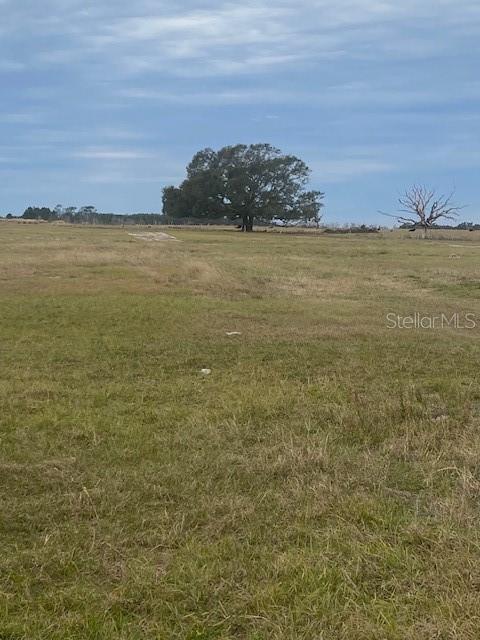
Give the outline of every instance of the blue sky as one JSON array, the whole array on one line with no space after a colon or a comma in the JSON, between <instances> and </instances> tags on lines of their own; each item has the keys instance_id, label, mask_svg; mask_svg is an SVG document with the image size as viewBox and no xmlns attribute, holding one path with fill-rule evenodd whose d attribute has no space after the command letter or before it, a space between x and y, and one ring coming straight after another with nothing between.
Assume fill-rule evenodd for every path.
<instances>
[{"instance_id":1,"label":"blue sky","mask_svg":"<svg viewBox=\"0 0 480 640\"><path fill-rule=\"evenodd\" d=\"M164 2L156 0L0 0L0 213L22 212L27 205L93 205L106 212L160 211L162 186L182 181L185 166L197 149L238 143L269 142L304 159L312 169L312 186L327 192L325 220L335 222L389 222L376 211L394 209L398 193L415 181L449 192L455 187L458 203L470 205L461 215L465 219L480 221L479 167L480 163L480 4L473 0L280 0L273 2Z\"/></svg>"}]
</instances>

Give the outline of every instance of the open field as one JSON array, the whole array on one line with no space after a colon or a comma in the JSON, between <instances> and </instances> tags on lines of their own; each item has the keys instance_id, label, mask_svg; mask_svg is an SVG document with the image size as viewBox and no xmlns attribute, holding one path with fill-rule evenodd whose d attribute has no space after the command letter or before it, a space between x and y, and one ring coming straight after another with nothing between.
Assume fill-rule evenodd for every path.
<instances>
[{"instance_id":1,"label":"open field","mask_svg":"<svg viewBox=\"0 0 480 640\"><path fill-rule=\"evenodd\" d=\"M129 235L132 229L6 224L0 226L0 639L185 640L473 640L479 638L480 620L480 235L473 233L424 242L396 233L370 236L305 236L217 231L169 230L179 241L151 242ZM479 323L476 329L446 327L433 330L390 329L385 315L475 313Z\"/></svg>"}]
</instances>

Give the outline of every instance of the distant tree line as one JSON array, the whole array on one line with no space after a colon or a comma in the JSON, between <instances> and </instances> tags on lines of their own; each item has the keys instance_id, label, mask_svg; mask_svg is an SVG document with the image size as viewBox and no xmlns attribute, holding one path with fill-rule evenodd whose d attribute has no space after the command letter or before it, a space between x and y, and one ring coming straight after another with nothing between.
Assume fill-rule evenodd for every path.
<instances>
[{"instance_id":1,"label":"distant tree line","mask_svg":"<svg viewBox=\"0 0 480 640\"><path fill-rule=\"evenodd\" d=\"M104 213L98 212L94 206L72 207L73 206L65 207L58 205L52 209L47 207L28 207L20 217L27 220L61 221L72 224L92 224L111 225L134 224L147 225L166 224L165 216L153 213L124 214ZM10 213L7 217L13 217Z\"/></svg>"},{"instance_id":2,"label":"distant tree line","mask_svg":"<svg viewBox=\"0 0 480 640\"><path fill-rule=\"evenodd\" d=\"M324 233L331 234L337 234L360 233L378 233L381 231L381 227L373 225L356 225L353 224L349 225L345 225L341 227L328 227L324 229Z\"/></svg>"},{"instance_id":3,"label":"distant tree line","mask_svg":"<svg viewBox=\"0 0 480 640\"><path fill-rule=\"evenodd\" d=\"M480 224L471 222L464 221L456 225L444 225L434 224L429 227L430 229L445 230L460 230L475 231L480 230ZM405 230L415 230L418 228L422 228L418 225L417 227L409 223L404 223L399 226L400 229Z\"/></svg>"},{"instance_id":4,"label":"distant tree line","mask_svg":"<svg viewBox=\"0 0 480 640\"><path fill-rule=\"evenodd\" d=\"M64 207L58 204L55 208L31 206L27 208L21 216L16 216L11 213L6 214L6 219L42 220L47 222L62 221L72 224L125 225L211 225L220 224L237 225L236 219L220 218L168 216L164 214L148 213L126 214L102 213L92 206L77 207ZM364 225L347 224L340 226L324 227L324 232L332 234L359 233L376 233L382 228L375 225ZM480 230L480 224L468 221L464 221L456 225L447 225L433 224L430 229L447 230L460 230L475 231ZM295 224L299 226L319 226L317 220L283 220L279 219L271 221L260 221L263 223L282 222L284 226ZM412 230L412 224L404 222L398 228Z\"/></svg>"}]
</instances>

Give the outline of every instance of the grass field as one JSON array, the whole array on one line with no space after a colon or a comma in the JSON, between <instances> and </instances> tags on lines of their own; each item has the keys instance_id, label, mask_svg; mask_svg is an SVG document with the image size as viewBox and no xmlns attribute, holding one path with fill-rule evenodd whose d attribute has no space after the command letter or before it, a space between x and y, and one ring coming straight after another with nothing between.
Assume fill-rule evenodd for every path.
<instances>
[{"instance_id":1,"label":"grass field","mask_svg":"<svg viewBox=\"0 0 480 640\"><path fill-rule=\"evenodd\" d=\"M2 223L0 227L0 639L318 640L477 639L480 633L480 442L479 329L390 329L385 315L475 313L480 323L480 237L473 233L450 240L417 241L405 235L326 237L185 230L173 231L179 241L145 242L123 229Z\"/></svg>"}]
</instances>

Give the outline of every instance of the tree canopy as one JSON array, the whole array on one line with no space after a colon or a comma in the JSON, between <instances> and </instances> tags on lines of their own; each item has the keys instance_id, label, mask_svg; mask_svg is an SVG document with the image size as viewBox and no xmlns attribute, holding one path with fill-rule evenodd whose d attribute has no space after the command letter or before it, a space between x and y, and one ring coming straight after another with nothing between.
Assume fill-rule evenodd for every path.
<instances>
[{"instance_id":1,"label":"tree canopy","mask_svg":"<svg viewBox=\"0 0 480 640\"><path fill-rule=\"evenodd\" d=\"M163 211L166 216L175 218L186 217L213 219L224 217L241 220L243 231L252 231L254 220L262 221L281 220L285 222L302 220L306 222L313 221L318 224L324 193L307 189L310 171L307 165L297 157L283 154L280 150L268 144L239 145L222 148L218 151L207 148L196 153L187 168L187 177L179 187L169 186L163 190Z\"/></svg>"}]
</instances>

